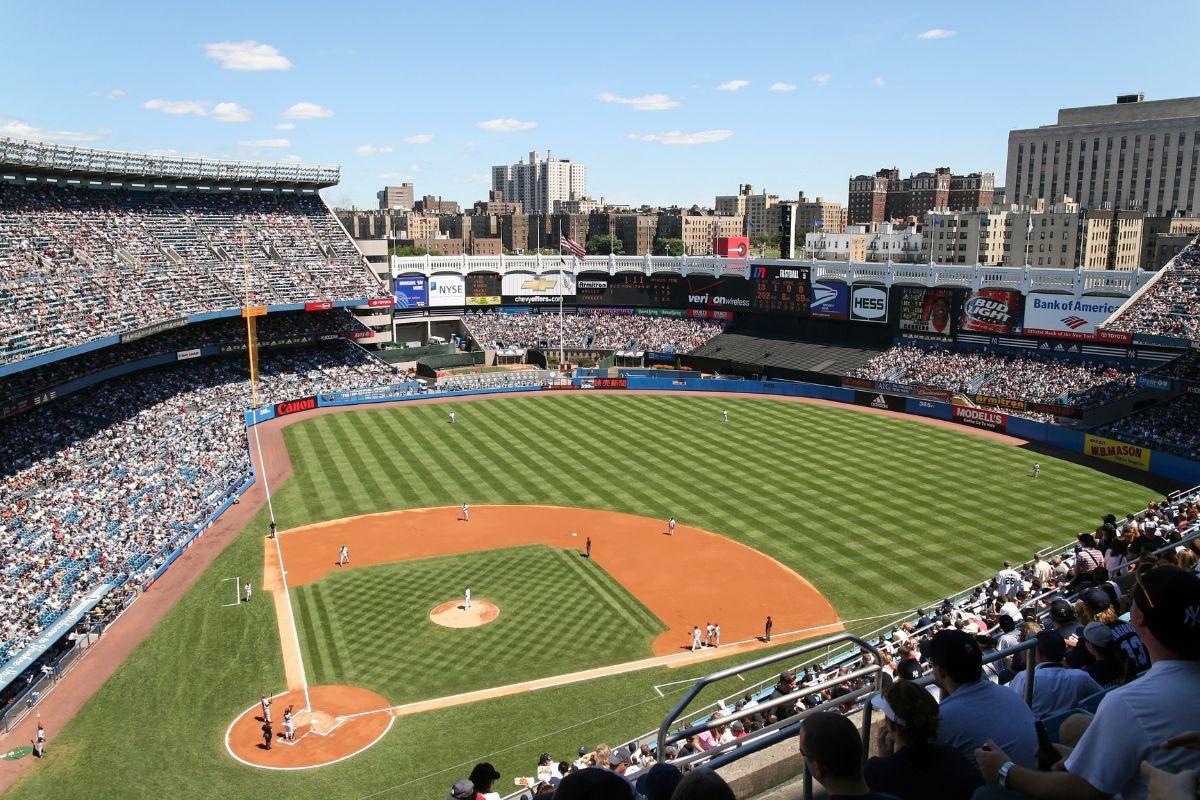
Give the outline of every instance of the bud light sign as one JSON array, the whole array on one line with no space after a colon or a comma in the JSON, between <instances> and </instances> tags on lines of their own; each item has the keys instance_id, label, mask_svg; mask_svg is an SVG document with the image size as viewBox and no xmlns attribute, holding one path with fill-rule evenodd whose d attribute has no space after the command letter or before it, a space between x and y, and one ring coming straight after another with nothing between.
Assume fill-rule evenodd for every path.
<instances>
[{"instance_id":1,"label":"bud light sign","mask_svg":"<svg viewBox=\"0 0 1200 800\"><path fill-rule=\"evenodd\" d=\"M981 289L967 294L962 307L960 330L994 333L1011 333L1018 324L1017 318L1021 294L1017 290L997 289Z\"/></svg>"}]
</instances>

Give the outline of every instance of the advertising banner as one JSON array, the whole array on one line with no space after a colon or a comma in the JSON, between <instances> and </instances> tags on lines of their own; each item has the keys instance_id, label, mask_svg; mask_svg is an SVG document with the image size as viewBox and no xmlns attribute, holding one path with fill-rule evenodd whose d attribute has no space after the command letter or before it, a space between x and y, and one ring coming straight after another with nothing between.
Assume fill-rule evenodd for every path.
<instances>
[{"instance_id":1,"label":"advertising banner","mask_svg":"<svg viewBox=\"0 0 1200 800\"><path fill-rule=\"evenodd\" d=\"M854 286L851 291L851 320L879 323L887 322L888 295L886 287L868 286Z\"/></svg>"},{"instance_id":2,"label":"advertising banner","mask_svg":"<svg viewBox=\"0 0 1200 800\"><path fill-rule=\"evenodd\" d=\"M750 251L750 241L748 237L740 236L736 237L718 237L714 238L714 254L720 257L727 258L748 258Z\"/></svg>"},{"instance_id":3,"label":"advertising banner","mask_svg":"<svg viewBox=\"0 0 1200 800\"><path fill-rule=\"evenodd\" d=\"M502 294L504 303L526 304L533 305L562 302L572 304L576 303L576 278L572 273L547 273L537 276L527 273L513 273L505 274L502 279Z\"/></svg>"},{"instance_id":4,"label":"advertising banner","mask_svg":"<svg viewBox=\"0 0 1200 800\"><path fill-rule=\"evenodd\" d=\"M593 388L609 390L614 389L628 389L628 383L626 378L594 378Z\"/></svg>"},{"instance_id":5,"label":"advertising banner","mask_svg":"<svg viewBox=\"0 0 1200 800\"><path fill-rule=\"evenodd\" d=\"M875 381L875 390L886 393L900 395L913 395L915 392L913 386L906 384L888 381Z\"/></svg>"},{"instance_id":6,"label":"advertising banner","mask_svg":"<svg viewBox=\"0 0 1200 800\"><path fill-rule=\"evenodd\" d=\"M316 301L305 303L304 311L309 312L313 312L326 311L332 309L333 305L332 301Z\"/></svg>"},{"instance_id":7,"label":"advertising banner","mask_svg":"<svg viewBox=\"0 0 1200 800\"><path fill-rule=\"evenodd\" d=\"M1007 415L999 411L956 405L953 408L953 420L959 423L988 430L1003 432L1006 430Z\"/></svg>"},{"instance_id":8,"label":"advertising banner","mask_svg":"<svg viewBox=\"0 0 1200 800\"><path fill-rule=\"evenodd\" d=\"M1108 342L1127 345L1132 344L1133 340L1132 333L1127 331L1122 331L1099 328L1096 332L1096 341Z\"/></svg>"},{"instance_id":9,"label":"advertising banner","mask_svg":"<svg viewBox=\"0 0 1200 800\"><path fill-rule=\"evenodd\" d=\"M1027 406L1025 401L1003 397L981 394L975 394L973 400L980 405L992 406L1014 410L1026 410Z\"/></svg>"},{"instance_id":10,"label":"advertising banner","mask_svg":"<svg viewBox=\"0 0 1200 800\"><path fill-rule=\"evenodd\" d=\"M470 273L464 278L465 288L465 306L485 306L500 305L502 292L501 277L498 273Z\"/></svg>"},{"instance_id":11,"label":"advertising banner","mask_svg":"<svg viewBox=\"0 0 1200 800\"><path fill-rule=\"evenodd\" d=\"M674 317L681 318L688 316L683 309L665 309L643 308L636 308L633 310L635 315L642 316L667 317Z\"/></svg>"},{"instance_id":12,"label":"advertising banner","mask_svg":"<svg viewBox=\"0 0 1200 800\"><path fill-rule=\"evenodd\" d=\"M860 378L847 376L842 378L842 388L850 388L870 390L874 389L874 381L869 379Z\"/></svg>"},{"instance_id":13,"label":"advertising banner","mask_svg":"<svg viewBox=\"0 0 1200 800\"><path fill-rule=\"evenodd\" d=\"M1056 338L1086 340L1094 340L1097 335L1097 326L1117 311L1124 302L1125 298L1095 297L1074 297L1069 295L1042 293L1031 293L1025 297L1023 328L1024 334Z\"/></svg>"},{"instance_id":14,"label":"advertising banner","mask_svg":"<svg viewBox=\"0 0 1200 800\"><path fill-rule=\"evenodd\" d=\"M876 408L897 411L904 411L906 407L904 397L873 392L855 390L854 399L855 404Z\"/></svg>"},{"instance_id":15,"label":"advertising banner","mask_svg":"<svg viewBox=\"0 0 1200 800\"><path fill-rule=\"evenodd\" d=\"M317 398L314 396L277 403L274 407L274 415L278 417L309 410L317 408Z\"/></svg>"},{"instance_id":16,"label":"advertising banner","mask_svg":"<svg viewBox=\"0 0 1200 800\"><path fill-rule=\"evenodd\" d=\"M758 265L751 268L752 279L749 283L750 301L743 308L764 313L780 313L806 315L809 311L812 295L810 279L811 273L807 267L781 267Z\"/></svg>"},{"instance_id":17,"label":"advertising banner","mask_svg":"<svg viewBox=\"0 0 1200 800\"><path fill-rule=\"evenodd\" d=\"M967 293L963 303L959 329L963 331L972 331L1003 334L1012 332L1017 327L1021 301L1021 294L1018 290L996 289L982 289Z\"/></svg>"},{"instance_id":18,"label":"advertising banner","mask_svg":"<svg viewBox=\"0 0 1200 800\"><path fill-rule=\"evenodd\" d=\"M371 308L383 308L392 306L394 301L388 298L369 298L367 305Z\"/></svg>"},{"instance_id":19,"label":"advertising banner","mask_svg":"<svg viewBox=\"0 0 1200 800\"><path fill-rule=\"evenodd\" d=\"M954 394L950 390L921 386L916 386L914 392L916 397L934 400L946 403L951 403Z\"/></svg>"},{"instance_id":20,"label":"advertising banner","mask_svg":"<svg viewBox=\"0 0 1200 800\"><path fill-rule=\"evenodd\" d=\"M1144 471L1148 471L1152 451L1143 447L1088 434L1085 437L1085 445L1084 452L1088 455L1125 466Z\"/></svg>"},{"instance_id":21,"label":"advertising banner","mask_svg":"<svg viewBox=\"0 0 1200 800\"><path fill-rule=\"evenodd\" d=\"M427 292L430 307L465 306L465 285L462 276L456 275L434 275L429 278Z\"/></svg>"},{"instance_id":22,"label":"advertising banner","mask_svg":"<svg viewBox=\"0 0 1200 800\"><path fill-rule=\"evenodd\" d=\"M200 348L194 348L192 349L178 351L176 355L177 360L186 360L196 358L200 356L201 352Z\"/></svg>"},{"instance_id":23,"label":"advertising banner","mask_svg":"<svg viewBox=\"0 0 1200 800\"><path fill-rule=\"evenodd\" d=\"M812 284L811 299L809 310L810 315L814 317L845 320L849 318L849 287L843 282L834 282L826 283L818 282Z\"/></svg>"},{"instance_id":24,"label":"advertising banner","mask_svg":"<svg viewBox=\"0 0 1200 800\"><path fill-rule=\"evenodd\" d=\"M123 343L135 341L150 336L175 328L181 327L187 324L187 318L183 317L158 323L125 333L120 336L120 341ZM266 314L266 308L262 307L262 314Z\"/></svg>"},{"instance_id":25,"label":"advertising banner","mask_svg":"<svg viewBox=\"0 0 1200 800\"><path fill-rule=\"evenodd\" d=\"M1157 376L1145 375L1141 375L1137 377L1137 384L1138 388L1164 391L1170 391L1173 387L1173 382L1171 379Z\"/></svg>"},{"instance_id":26,"label":"advertising banner","mask_svg":"<svg viewBox=\"0 0 1200 800\"><path fill-rule=\"evenodd\" d=\"M725 311L698 309L686 309L686 315L691 318L706 319L720 321L732 321L736 316L733 312Z\"/></svg>"},{"instance_id":27,"label":"advertising banner","mask_svg":"<svg viewBox=\"0 0 1200 800\"><path fill-rule=\"evenodd\" d=\"M716 277L704 274L692 274L681 279L685 302L679 304L691 307L708 308L735 311L747 311L751 309L753 294L752 282L739 277Z\"/></svg>"},{"instance_id":28,"label":"advertising banner","mask_svg":"<svg viewBox=\"0 0 1200 800\"><path fill-rule=\"evenodd\" d=\"M422 276L401 276L393 279L393 295L395 307L401 309L414 309L427 308L429 304L429 295L426 278Z\"/></svg>"},{"instance_id":29,"label":"advertising banner","mask_svg":"<svg viewBox=\"0 0 1200 800\"><path fill-rule=\"evenodd\" d=\"M952 313L954 305L953 290L943 288L931 289L923 287L907 287L900 287L899 312L899 327L901 331L951 336L952 332Z\"/></svg>"}]
</instances>

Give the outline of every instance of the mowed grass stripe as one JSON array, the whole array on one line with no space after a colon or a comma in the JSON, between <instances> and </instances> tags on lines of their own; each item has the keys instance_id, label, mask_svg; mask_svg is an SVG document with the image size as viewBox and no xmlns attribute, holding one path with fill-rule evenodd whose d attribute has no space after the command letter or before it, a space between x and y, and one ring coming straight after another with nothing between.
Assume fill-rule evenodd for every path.
<instances>
[{"instance_id":1,"label":"mowed grass stripe","mask_svg":"<svg viewBox=\"0 0 1200 800\"><path fill-rule=\"evenodd\" d=\"M554 550L567 568L575 571L588 586L611 607L632 625L638 628L665 630L665 625L639 602L638 602L614 580L601 580L607 573L592 560L581 558L579 552L567 550ZM598 577L595 572L603 573Z\"/></svg>"}]
</instances>

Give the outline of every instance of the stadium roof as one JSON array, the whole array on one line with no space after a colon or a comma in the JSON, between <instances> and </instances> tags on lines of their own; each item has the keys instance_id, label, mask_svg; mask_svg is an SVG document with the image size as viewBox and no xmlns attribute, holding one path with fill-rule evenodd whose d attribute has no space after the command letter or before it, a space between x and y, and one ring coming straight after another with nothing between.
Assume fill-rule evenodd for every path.
<instances>
[{"instance_id":1,"label":"stadium roof","mask_svg":"<svg viewBox=\"0 0 1200 800\"><path fill-rule=\"evenodd\" d=\"M184 181L190 184L203 181L231 185L297 186L315 189L336 185L340 179L340 166L229 161L213 159L155 155L85 148L4 137L0 137L0 172L52 174L91 178Z\"/></svg>"}]
</instances>

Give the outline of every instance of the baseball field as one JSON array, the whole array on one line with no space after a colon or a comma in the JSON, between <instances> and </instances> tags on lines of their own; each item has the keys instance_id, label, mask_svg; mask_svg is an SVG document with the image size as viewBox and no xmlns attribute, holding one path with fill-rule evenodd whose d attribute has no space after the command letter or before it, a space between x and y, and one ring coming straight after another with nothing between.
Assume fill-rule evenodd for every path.
<instances>
[{"instance_id":1,"label":"baseball field","mask_svg":"<svg viewBox=\"0 0 1200 800\"><path fill-rule=\"evenodd\" d=\"M265 540L267 513L263 508L54 741L46 757L7 793L14 798L155 797L183 792L192 797L438 798L479 759L495 762L509 788L513 776L530 774L538 752L569 759L579 746L618 741L655 727L692 678L767 651L749 633L766 608L793 642L839 621L859 631L995 573L1001 560L1026 561L1037 547L1063 543L1104 514L1137 510L1157 494L1144 486L971 432L887 414L774 399L622 394L543 395L355 410L271 423L263 438L281 437L295 472L273 490L279 540ZM346 686L380 697L387 723L362 752L327 766L295 771L264 770L235 760L225 742L230 726L264 694L294 696L300 676L309 686ZM431 610L460 601L464 587L499 610L487 624L458 628L433 624ZM735 655L687 653L686 627L720 620ZM488 689L588 671L588 677L488 695ZM232 604L231 576L255 581L253 601ZM351 564L335 566L340 545L350 545ZM668 516L680 523L676 536L665 535ZM594 558L582 557L586 537L594 540ZM458 519L462 502L471 504L470 522Z\"/></svg>"}]
</instances>

